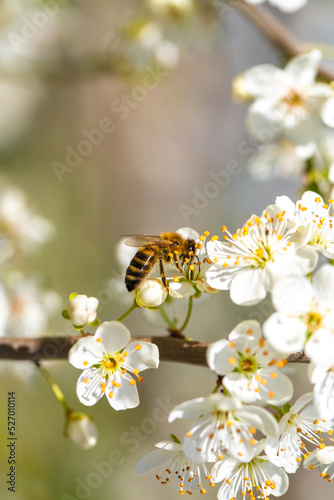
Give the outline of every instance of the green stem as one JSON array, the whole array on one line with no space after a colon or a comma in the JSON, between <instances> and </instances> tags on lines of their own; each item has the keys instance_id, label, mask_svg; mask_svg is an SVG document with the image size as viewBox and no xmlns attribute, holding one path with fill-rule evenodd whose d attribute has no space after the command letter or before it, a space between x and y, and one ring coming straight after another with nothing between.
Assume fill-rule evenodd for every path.
<instances>
[{"instance_id":1,"label":"green stem","mask_svg":"<svg viewBox=\"0 0 334 500\"><path fill-rule=\"evenodd\" d=\"M190 319L192 311L193 303L193 296L191 296L189 297L188 308L187 315L184 322L179 330L180 333L185 329Z\"/></svg>"},{"instance_id":2,"label":"green stem","mask_svg":"<svg viewBox=\"0 0 334 500\"><path fill-rule=\"evenodd\" d=\"M173 329L175 327L175 323L173 323L171 319L168 316L163 306L161 305L160 304L159 309L160 313L162 317L169 327Z\"/></svg>"},{"instance_id":3,"label":"green stem","mask_svg":"<svg viewBox=\"0 0 334 500\"><path fill-rule=\"evenodd\" d=\"M129 315L138 307L139 307L136 302L135 300L133 304L123 315L122 315L116 320L118 321L122 321Z\"/></svg>"},{"instance_id":4,"label":"green stem","mask_svg":"<svg viewBox=\"0 0 334 500\"><path fill-rule=\"evenodd\" d=\"M64 409L66 414L68 414L71 410L71 409L67 404L64 395L61 390L59 386L55 383L48 371L43 367L39 361L35 361L35 363L41 373L49 385L54 394L59 402L60 402Z\"/></svg>"}]
</instances>

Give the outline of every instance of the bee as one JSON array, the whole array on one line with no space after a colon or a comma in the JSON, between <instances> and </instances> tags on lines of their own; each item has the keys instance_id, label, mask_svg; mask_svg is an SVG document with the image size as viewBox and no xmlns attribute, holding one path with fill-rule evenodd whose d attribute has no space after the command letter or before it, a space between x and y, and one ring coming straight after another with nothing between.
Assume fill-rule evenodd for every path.
<instances>
[{"instance_id":1,"label":"bee","mask_svg":"<svg viewBox=\"0 0 334 500\"><path fill-rule=\"evenodd\" d=\"M160 275L164 286L167 288L167 282L162 262L173 263L178 270L182 272L182 266L186 261L190 262L194 256L196 245L195 240L183 238L180 234L173 232L166 232L159 235L134 235L125 241L126 245L140 248L132 259L126 271L125 280L126 287L129 292L137 289L147 278L152 270L153 266L159 261Z\"/></svg>"}]
</instances>

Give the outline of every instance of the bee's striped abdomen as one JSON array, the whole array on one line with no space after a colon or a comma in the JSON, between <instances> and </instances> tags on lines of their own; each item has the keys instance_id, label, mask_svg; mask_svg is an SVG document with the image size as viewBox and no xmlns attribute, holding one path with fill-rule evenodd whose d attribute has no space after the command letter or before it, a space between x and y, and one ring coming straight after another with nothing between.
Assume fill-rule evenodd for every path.
<instances>
[{"instance_id":1,"label":"bee's striped abdomen","mask_svg":"<svg viewBox=\"0 0 334 500\"><path fill-rule=\"evenodd\" d=\"M132 259L127 269L125 277L125 282L127 290L131 292L140 286L147 277L158 259L159 253L156 248L152 246L153 247L144 247L140 248Z\"/></svg>"}]
</instances>

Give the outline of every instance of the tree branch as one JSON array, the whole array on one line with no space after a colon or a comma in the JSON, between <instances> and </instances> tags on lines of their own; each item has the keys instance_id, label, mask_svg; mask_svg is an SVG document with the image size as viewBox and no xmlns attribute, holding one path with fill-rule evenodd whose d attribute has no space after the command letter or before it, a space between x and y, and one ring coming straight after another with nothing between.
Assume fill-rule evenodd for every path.
<instances>
[{"instance_id":1,"label":"tree branch","mask_svg":"<svg viewBox=\"0 0 334 500\"><path fill-rule=\"evenodd\" d=\"M288 28L284 25L269 11L261 7L247 3L242 0L233 3L233 4L237 10L241 12L246 17L275 45L287 56L290 58L310 50L291 33ZM321 64L318 75L325 80L330 81L334 80L334 71Z\"/></svg>"},{"instance_id":2,"label":"tree branch","mask_svg":"<svg viewBox=\"0 0 334 500\"><path fill-rule=\"evenodd\" d=\"M23 338L5 337L0 338L0 360L52 360L67 359L69 350L81 336L65 337L58 337ZM206 366L206 353L207 347L211 344L198 341L182 339L171 337L133 337L131 341L146 341L154 343L158 346L160 353L160 359L163 361L170 361L197 365L202 366ZM309 360L302 351L289 356L288 361L291 362L308 363Z\"/></svg>"}]
</instances>

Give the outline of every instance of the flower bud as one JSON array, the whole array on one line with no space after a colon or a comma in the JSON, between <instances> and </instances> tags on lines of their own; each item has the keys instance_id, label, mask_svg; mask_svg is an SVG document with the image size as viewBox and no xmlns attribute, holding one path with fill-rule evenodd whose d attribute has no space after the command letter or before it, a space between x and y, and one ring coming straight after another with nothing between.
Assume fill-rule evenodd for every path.
<instances>
[{"instance_id":1,"label":"flower bud","mask_svg":"<svg viewBox=\"0 0 334 500\"><path fill-rule=\"evenodd\" d=\"M141 307L154 308L159 306L166 300L168 293L167 289L162 284L161 280L153 278L154 279L147 279L135 292L135 297L137 304Z\"/></svg>"},{"instance_id":2,"label":"flower bud","mask_svg":"<svg viewBox=\"0 0 334 500\"><path fill-rule=\"evenodd\" d=\"M91 417L85 414L80 412L70 411L68 414L64 432L64 435L70 439L76 444L82 448L87 449L91 448L96 445L97 441L97 429Z\"/></svg>"},{"instance_id":3,"label":"flower bud","mask_svg":"<svg viewBox=\"0 0 334 500\"><path fill-rule=\"evenodd\" d=\"M68 308L68 313L73 324L76 325L83 325L88 323L92 323L97 317L97 308L100 302L94 297L88 297L85 295L77 295L69 301Z\"/></svg>"}]
</instances>

